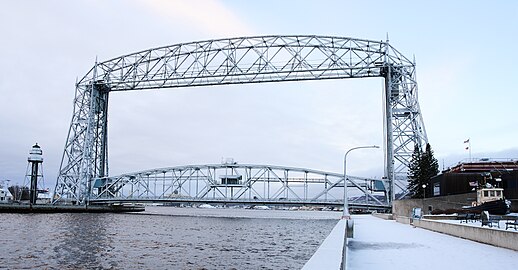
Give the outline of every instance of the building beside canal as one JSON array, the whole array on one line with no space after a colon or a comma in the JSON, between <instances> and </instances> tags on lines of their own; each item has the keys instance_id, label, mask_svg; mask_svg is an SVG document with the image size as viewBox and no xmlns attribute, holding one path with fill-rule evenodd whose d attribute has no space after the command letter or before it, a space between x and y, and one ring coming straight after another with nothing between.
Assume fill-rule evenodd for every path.
<instances>
[{"instance_id":1,"label":"building beside canal","mask_svg":"<svg viewBox=\"0 0 518 270\"><path fill-rule=\"evenodd\" d=\"M440 174L432 178L427 188L426 192L427 196L436 197L471 193L475 194L478 187L489 185L496 187L504 188L504 197L512 202L512 210L518 211L518 160L504 160L482 159L476 161L462 162L444 171Z\"/></svg>"}]
</instances>

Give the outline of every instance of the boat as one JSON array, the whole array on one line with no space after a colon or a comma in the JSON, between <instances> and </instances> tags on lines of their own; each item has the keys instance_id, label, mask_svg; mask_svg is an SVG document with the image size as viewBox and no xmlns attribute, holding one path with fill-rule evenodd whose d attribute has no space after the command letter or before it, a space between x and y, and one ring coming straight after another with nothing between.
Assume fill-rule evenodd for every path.
<instances>
[{"instance_id":1,"label":"boat","mask_svg":"<svg viewBox=\"0 0 518 270\"><path fill-rule=\"evenodd\" d=\"M477 190L477 201L472 203L472 206L463 207L464 210L475 213L480 213L487 210L490 214L497 215L507 215L510 211L511 202L505 199L503 195L503 188L495 188L490 185L488 185L485 187Z\"/></svg>"}]
</instances>

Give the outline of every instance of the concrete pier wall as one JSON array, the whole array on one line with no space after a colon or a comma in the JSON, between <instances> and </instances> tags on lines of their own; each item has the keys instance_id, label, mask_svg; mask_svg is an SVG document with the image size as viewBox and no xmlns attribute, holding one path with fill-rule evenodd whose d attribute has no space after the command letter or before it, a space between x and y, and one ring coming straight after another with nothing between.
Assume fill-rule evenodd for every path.
<instances>
[{"instance_id":1,"label":"concrete pier wall","mask_svg":"<svg viewBox=\"0 0 518 270\"><path fill-rule=\"evenodd\" d=\"M393 218L392 214L378 213L372 213L373 216L383 219L388 220L392 220Z\"/></svg>"},{"instance_id":2,"label":"concrete pier wall","mask_svg":"<svg viewBox=\"0 0 518 270\"><path fill-rule=\"evenodd\" d=\"M476 193L468 193L464 194L436 197L421 199L411 199L397 200L393 202L392 212L394 216L400 216L409 217L411 216L412 208L420 208L423 210L423 214L429 214L430 210L440 209L444 210L449 209L459 209L463 206L471 205L471 202L476 200Z\"/></svg>"},{"instance_id":3,"label":"concrete pier wall","mask_svg":"<svg viewBox=\"0 0 518 270\"><path fill-rule=\"evenodd\" d=\"M341 219L335 226L331 232L310 259L306 263L302 269L305 270L319 270L323 269L336 270L342 269L343 259L345 262L345 258L344 254L347 254L347 241L345 236L347 223L345 219Z\"/></svg>"},{"instance_id":4,"label":"concrete pier wall","mask_svg":"<svg viewBox=\"0 0 518 270\"><path fill-rule=\"evenodd\" d=\"M514 250L518 251L518 232L514 231L505 231L487 228L468 226L454 223L450 223L426 219L418 219L412 220L410 217L412 212L412 208L419 208L423 209L424 214L428 214L430 205L434 209L440 209L461 208L462 205L469 205L469 202L474 199L474 194L465 194L423 199L410 199L393 201L393 219L400 223L407 224L411 223L417 227L450 235L474 241Z\"/></svg>"},{"instance_id":5,"label":"concrete pier wall","mask_svg":"<svg viewBox=\"0 0 518 270\"><path fill-rule=\"evenodd\" d=\"M97 213L120 212L138 212L145 211L145 207L142 205L68 205L38 204L34 205L26 204L0 204L0 213Z\"/></svg>"},{"instance_id":6,"label":"concrete pier wall","mask_svg":"<svg viewBox=\"0 0 518 270\"><path fill-rule=\"evenodd\" d=\"M417 227L450 235L466 239L514 250L518 251L518 232L512 231L505 231L487 228L468 226L437 221L423 219L419 220L413 220L413 225Z\"/></svg>"}]
</instances>

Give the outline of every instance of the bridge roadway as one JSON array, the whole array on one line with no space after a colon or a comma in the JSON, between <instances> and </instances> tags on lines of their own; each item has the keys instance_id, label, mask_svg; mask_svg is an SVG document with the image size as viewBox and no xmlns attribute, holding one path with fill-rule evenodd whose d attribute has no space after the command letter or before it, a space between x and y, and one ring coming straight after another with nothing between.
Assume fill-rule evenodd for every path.
<instances>
[{"instance_id":1,"label":"bridge roadway","mask_svg":"<svg viewBox=\"0 0 518 270\"><path fill-rule=\"evenodd\" d=\"M139 203L147 203L182 204L180 203L189 204L204 204L227 205L254 205L277 206L309 206L332 207L343 207L343 201L337 201L333 202L327 201L310 201L288 200L248 200L244 199L240 200L230 200L232 201L221 199L201 199L179 198L155 199L138 198L134 199L128 199L108 198L106 199L97 199L89 201L90 203L95 205L102 204L116 204ZM359 203L349 202L349 208L353 210L355 209L362 210L373 210L385 212L391 209L391 206L381 205L377 205L365 203Z\"/></svg>"}]
</instances>

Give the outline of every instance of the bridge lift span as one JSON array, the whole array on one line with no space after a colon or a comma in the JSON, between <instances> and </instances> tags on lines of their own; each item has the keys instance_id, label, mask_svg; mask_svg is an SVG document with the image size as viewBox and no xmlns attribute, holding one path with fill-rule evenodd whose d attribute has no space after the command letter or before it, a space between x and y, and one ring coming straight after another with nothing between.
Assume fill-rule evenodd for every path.
<instances>
[{"instance_id":1,"label":"bridge lift span","mask_svg":"<svg viewBox=\"0 0 518 270\"><path fill-rule=\"evenodd\" d=\"M384 100L384 124L385 188L388 193L388 205L396 198L396 194L405 194L408 168L415 145L422 146L428 142L418 102L415 64L399 52L386 41L377 41L331 36L290 35L286 36L262 36L233 38L184 43L141 51L95 64L85 76L77 82L73 113L55 189L55 201L73 201L80 204L87 204L94 195L95 186L108 177L108 154L107 133L109 92L121 91L234 84L312 80L381 77L385 79L383 92ZM129 180L119 181L115 190L123 190L120 185L136 184ZM145 178L138 178L140 186L150 185ZM112 195L113 189L107 188L101 195Z\"/></svg>"},{"instance_id":2,"label":"bridge lift span","mask_svg":"<svg viewBox=\"0 0 518 270\"><path fill-rule=\"evenodd\" d=\"M95 179L89 201L91 203L122 202L200 203L267 204L343 206L343 174L299 168L264 165L228 163L221 164L181 166L155 169L109 177ZM382 208L388 206L384 191L378 188L380 180L369 179L350 176L348 186L355 191L355 199L350 202L353 207L366 208Z\"/></svg>"}]
</instances>

